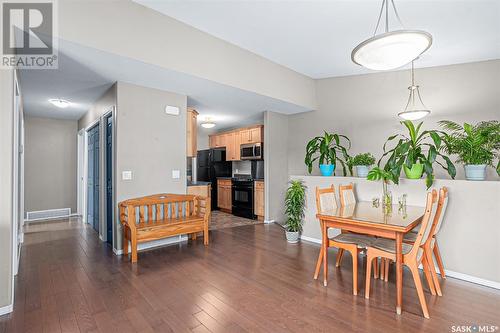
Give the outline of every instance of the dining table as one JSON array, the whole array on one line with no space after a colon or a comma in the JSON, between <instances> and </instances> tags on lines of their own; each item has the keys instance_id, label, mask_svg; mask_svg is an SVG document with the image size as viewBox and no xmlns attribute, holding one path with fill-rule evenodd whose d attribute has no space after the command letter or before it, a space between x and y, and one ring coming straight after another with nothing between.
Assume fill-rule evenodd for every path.
<instances>
[{"instance_id":1,"label":"dining table","mask_svg":"<svg viewBox=\"0 0 500 333\"><path fill-rule=\"evenodd\" d=\"M366 201L360 201L356 203L344 206L339 206L331 210L323 211L316 215L319 220L322 227L322 241L323 263L324 285L327 286L328 274L328 262L327 257L328 251L328 230L331 228L338 229L345 233L346 231L391 239L395 239L396 265L396 313L401 315L402 306L403 257L402 248L403 239L405 234L411 231L421 223L426 207L407 205L402 206L398 205L384 205Z\"/></svg>"}]
</instances>

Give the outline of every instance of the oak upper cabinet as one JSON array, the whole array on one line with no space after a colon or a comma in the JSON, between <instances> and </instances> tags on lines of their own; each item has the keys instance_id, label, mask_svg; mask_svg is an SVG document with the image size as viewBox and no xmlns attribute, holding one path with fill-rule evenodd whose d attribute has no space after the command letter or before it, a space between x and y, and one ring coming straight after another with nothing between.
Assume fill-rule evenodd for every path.
<instances>
[{"instance_id":1,"label":"oak upper cabinet","mask_svg":"<svg viewBox=\"0 0 500 333\"><path fill-rule=\"evenodd\" d=\"M229 161L236 161L240 160L240 136L238 132L229 132L231 133L227 133L225 138L226 144L226 160Z\"/></svg>"},{"instance_id":2,"label":"oak upper cabinet","mask_svg":"<svg viewBox=\"0 0 500 333\"><path fill-rule=\"evenodd\" d=\"M226 134L215 134L209 136L209 144L210 148L217 148L226 147Z\"/></svg>"},{"instance_id":3,"label":"oak upper cabinet","mask_svg":"<svg viewBox=\"0 0 500 333\"><path fill-rule=\"evenodd\" d=\"M192 108L188 108L187 111L187 157L193 157L197 156L197 120L198 112Z\"/></svg>"},{"instance_id":4,"label":"oak upper cabinet","mask_svg":"<svg viewBox=\"0 0 500 333\"><path fill-rule=\"evenodd\" d=\"M254 184L254 214L257 215L258 219L260 220L264 220L264 206L265 208L264 199L265 199L264 192L264 181L255 181Z\"/></svg>"},{"instance_id":5,"label":"oak upper cabinet","mask_svg":"<svg viewBox=\"0 0 500 333\"><path fill-rule=\"evenodd\" d=\"M263 142L263 126L256 126L258 127L248 128L244 129L240 131L240 144L255 143L259 143Z\"/></svg>"},{"instance_id":6,"label":"oak upper cabinet","mask_svg":"<svg viewBox=\"0 0 500 333\"><path fill-rule=\"evenodd\" d=\"M220 210L227 212L231 212L232 208L232 193L231 195L232 188L232 184L231 179L218 179L217 182L217 205Z\"/></svg>"}]
</instances>

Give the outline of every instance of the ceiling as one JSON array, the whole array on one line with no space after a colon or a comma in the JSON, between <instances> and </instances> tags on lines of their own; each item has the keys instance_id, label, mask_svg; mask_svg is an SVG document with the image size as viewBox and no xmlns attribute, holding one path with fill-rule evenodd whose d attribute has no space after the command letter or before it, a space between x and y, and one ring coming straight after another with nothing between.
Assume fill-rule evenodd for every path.
<instances>
[{"instance_id":1,"label":"ceiling","mask_svg":"<svg viewBox=\"0 0 500 333\"><path fill-rule=\"evenodd\" d=\"M114 82L119 81L188 95L188 106L195 107L200 114L200 122L208 116L217 124L216 130L259 122L263 120L263 111L269 110L287 114L309 111L303 107L275 99L174 71L66 41L59 39L59 68L55 70L20 70L20 79L24 105L24 110L27 115L62 119L79 119L91 106ZM52 98L61 98L70 101L73 105L64 109L57 108L47 101Z\"/></svg>"},{"instance_id":2,"label":"ceiling","mask_svg":"<svg viewBox=\"0 0 500 333\"><path fill-rule=\"evenodd\" d=\"M134 0L137 2L280 64L313 78L321 78L359 74L373 72L353 64L350 58L351 50L359 43L373 34L382 0L316 1L257 1L227 0L223 1L147 0ZM433 36L433 45L418 61L417 67L427 67L496 59L500 58L500 1L467 0L463 1L441 0L433 1L411 0L395 1L401 19L406 28L420 29L430 32ZM401 26L392 20L390 25L397 28Z\"/></svg>"}]
</instances>

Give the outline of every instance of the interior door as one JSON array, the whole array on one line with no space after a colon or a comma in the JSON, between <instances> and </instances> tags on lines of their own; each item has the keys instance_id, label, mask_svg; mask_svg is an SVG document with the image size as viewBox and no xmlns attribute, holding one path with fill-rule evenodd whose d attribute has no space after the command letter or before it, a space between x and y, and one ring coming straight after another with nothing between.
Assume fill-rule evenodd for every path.
<instances>
[{"instance_id":1,"label":"interior door","mask_svg":"<svg viewBox=\"0 0 500 333\"><path fill-rule=\"evenodd\" d=\"M107 237L107 242L111 244L113 239L112 237L113 215L113 199L112 194L113 192L112 175L113 162L112 157L112 144L113 122L111 115L107 117L106 126L106 215Z\"/></svg>"},{"instance_id":2,"label":"interior door","mask_svg":"<svg viewBox=\"0 0 500 333\"><path fill-rule=\"evenodd\" d=\"M87 223L90 224L97 232L99 229L99 160L99 125L97 125L88 130L88 155L87 190Z\"/></svg>"},{"instance_id":3,"label":"interior door","mask_svg":"<svg viewBox=\"0 0 500 333\"><path fill-rule=\"evenodd\" d=\"M94 207L93 228L97 231L99 231L99 222L100 216L99 217L100 208L99 210L100 204L99 206L100 194L100 154L100 137L99 126L96 126L95 130L94 139L94 193L93 197L94 201Z\"/></svg>"}]
</instances>

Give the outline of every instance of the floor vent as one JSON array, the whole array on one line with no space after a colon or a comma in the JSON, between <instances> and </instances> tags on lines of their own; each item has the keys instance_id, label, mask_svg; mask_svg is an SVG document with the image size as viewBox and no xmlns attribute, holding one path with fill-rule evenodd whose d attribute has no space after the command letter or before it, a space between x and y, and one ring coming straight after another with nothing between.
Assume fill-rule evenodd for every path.
<instances>
[{"instance_id":1,"label":"floor vent","mask_svg":"<svg viewBox=\"0 0 500 333\"><path fill-rule=\"evenodd\" d=\"M64 208L60 209L53 209L49 210L37 211L27 212L27 222L41 220L57 218L68 217L71 215L71 209L69 208Z\"/></svg>"}]
</instances>

